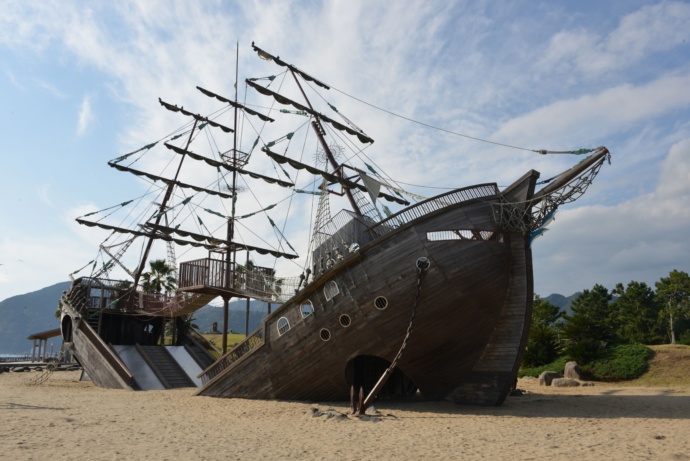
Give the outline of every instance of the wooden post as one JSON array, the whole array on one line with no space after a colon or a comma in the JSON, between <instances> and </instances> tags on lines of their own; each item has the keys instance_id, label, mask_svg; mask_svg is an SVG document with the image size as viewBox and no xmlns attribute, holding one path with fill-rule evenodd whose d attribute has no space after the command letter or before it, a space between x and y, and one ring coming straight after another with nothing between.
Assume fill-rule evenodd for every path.
<instances>
[{"instance_id":1,"label":"wooden post","mask_svg":"<svg viewBox=\"0 0 690 461\"><path fill-rule=\"evenodd\" d=\"M245 328L245 336L248 337L249 329L249 325L250 305L250 298L246 298L246 309Z\"/></svg>"},{"instance_id":2,"label":"wooden post","mask_svg":"<svg viewBox=\"0 0 690 461\"><path fill-rule=\"evenodd\" d=\"M222 340L222 352L224 355L227 351L227 342L228 326L229 304L229 298L224 296L224 311L223 324L222 335L223 333Z\"/></svg>"}]
</instances>

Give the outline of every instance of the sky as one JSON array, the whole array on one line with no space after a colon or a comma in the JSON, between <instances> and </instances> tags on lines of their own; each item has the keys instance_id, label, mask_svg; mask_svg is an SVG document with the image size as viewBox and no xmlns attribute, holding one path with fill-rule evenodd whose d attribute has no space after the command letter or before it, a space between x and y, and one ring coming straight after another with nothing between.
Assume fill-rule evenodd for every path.
<instances>
[{"instance_id":1,"label":"sky","mask_svg":"<svg viewBox=\"0 0 690 461\"><path fill-rule=\"evenodd\" d=\"M68 275L93 260L104 232L78 225L74 218L127 200L143 186L134 178L109 168L106 162L171 133L170 113L161 109L156 98L210 112L220 107L195 91L196 84L232 96L237 61L243 75L267 75L267 65L250 50L252 42L337 88L330 94L356 123L377 141L367 152L390 175L426 197L441 191L421 185L452 188L490 181L504 188L532 168L549 178L580 160L577 156L536 154L531 149L568 150L606 146L613 155L583 198L560 209L545 235L533 242L534 293L568 295L601 284L609 288L635 280L651 285L674 269L690 271L690 79L690 2L617 0L605 2L381 1L132 1L104 2L2 0L0 10L0 300L67 280ZM454 135L449 131L521 148L504 147ZM305 237L295 231L288 238Z\"/></svg>"}]
</instances>

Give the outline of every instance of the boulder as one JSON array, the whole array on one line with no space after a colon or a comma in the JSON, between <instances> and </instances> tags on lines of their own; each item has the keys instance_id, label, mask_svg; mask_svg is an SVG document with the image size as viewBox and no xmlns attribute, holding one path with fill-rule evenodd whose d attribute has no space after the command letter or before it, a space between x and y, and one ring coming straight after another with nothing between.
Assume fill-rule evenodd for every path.
<instances>
[{"instance_id":1,"label":"boulder","mask_svg":"<svg viewBox=\"0 0 690 461\"><path fill-rule=\"evenodd\" d=\"M581 380L582 378L581 371L576 361L570 361L566 363L564 371L564 377L574 379Z\"/></svg>"},{"instance_id":2,"label":"boulder","mask_svg":"<svg viewBox=\"0 0 690 461\"><path fill-rule=\"evenodd\" d=\"M553 387L576 387L580 386L580 382L574 379L570 378L556 378L552 380L551 385Z\"/></svg>"},{"instance_id":3,"label":"boulder","mask_svg":"<svg viewBox=\"0 0 690 461\"><path fill-rule=\"evenodd\" d=\"M564 377L559 373L551 371L545 371L540 374L539 379L539 385L550 386L553 379L560 378Z\"/></svg>"}]
</instances>

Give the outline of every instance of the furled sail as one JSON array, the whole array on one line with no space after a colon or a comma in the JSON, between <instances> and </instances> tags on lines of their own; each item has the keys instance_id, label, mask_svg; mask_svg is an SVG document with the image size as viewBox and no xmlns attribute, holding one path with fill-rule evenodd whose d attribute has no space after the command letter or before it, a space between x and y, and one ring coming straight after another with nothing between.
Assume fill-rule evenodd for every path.
<instances>
[{"instance_id":1,"label":"furled sail","mask_svg":"<svg viewBox=\"0 0 690 461\"><path fill-rule=\"evenodd\" d=\"M227 133L232 133L234 130L198 114L194 114L188 111L181 107L171 104L167 103L163 101L159 97L159 103L167 109L174 112L179 112L183 114L194 118L199 121L209 124L211 126L218 128Z\"/></svg>"},{"instance_id":2,"label":"furled sail","mask_svg":"<svg viewBox=\"0 0 690 461\"><path fill-rule=\"evenodd\" d=\"M75 220L80 224L90 227L96 227L120 233L151 238L155 238L166 241L175 243L183 246L188 245L196 247L202 247L213 251L219 247L216 245L206 244L173 238L164 234L152 234L148 232L139 231L131 229L119 227L97 222L89 221L79 218Z\"/></svg>"},{"instance_id":3,"label":"furled sail","mask_svg":"<svg viewBox=\"0 0 690 461\"><path fill-rule=\"evenodd\" d=\"M234 171L240 174L247 175L253 178L260 179L272 184L277 184L284 187L292 187L295 185L289 182L251 172L238 168L236 168L226 163L219 161L200 155L188 150L177 147L167 143L163 143L167 148L181 155L188 155L192 158L199 161L203 161L212 166L219 168L223 168L229 171Z\"/></svg>"},{"instance_id":4,"label":"furled sail","mask_svg":"<svg viewBox=\"0 0 690 461\"><path fill-rule=\"evenodd\" d=\"M369 194L370 189L363 185L338 176L297 161L273 152L266 148L261 149L270 157L277 162L282 164L286 163L296 169L304 169L315 175L320 175L332 183L338 183L350 189L358 189ZM377 191L377 196L385 199L391 202L400 204L406 206L410 205L408 201L404 200L382 192Z\"/></svg>"},{"instance_id":5,"label":"furled sail","mask_svg":"<svg viewBox=\"0 0 690 461\"><path fill-rule=\"evenodd\" d=\"M286 67L292 71L298 74L303 78L308 81L312 82L321 87L325 89L330 90L329 86L322 82L321 82L305 72L302 71L296 67L283 61L278 57L276 57L270 54L256 46L252 43L253 48L262 59L267 60L273 60L277 64L283 67Z\"/></svg>"},{"instance_id":6,"label":"furled sail","mask_svg":"<svg viewBox=\"0 0 690 461\"><path fill-rule=\"evenodd\" d=\"M161 181L168 185L173 184L179 187L191 189L198 192L202 192L228 199L232 198L232 194L229 194L200 187L167 178L162 177L138 170L111 162L108 162L108 165L118 170L132 173L138 176L143 176L155 181Z\"/></svg>"},{"instance_id":7,"label":"furled sail","mask_svg":"<svg viewBox=\"0 0 690 461\"><path fill-rule=\"evenodd\" d=\"M204 94L210 97L215 98L220 101L232 105L230 106L236 107L251 115L258 116L261 120L269 122L274 122L274 119L267 116L245 106L222 96L198 86L196 88Z\"/></svg>"},{"instance_id":8,"label":"furled sail","mask_svg":"<svg viewBox=\"0 0 690 461\"><path fill-rule=\"evenodd\" d=\"M294 259L298 258L298 255L290 254L270 249L263 248L225 240L212 237L176 228L159 225L154 225L149 223L144 226L159 231L166 235L176 234L181 236L190 238L196 241L206 241L216 246L221 243L232 249L239 250L244 250L257 252L264 255L269 254L275 257L280 257L288 259Z\"/></svg>"},{"instance_id":9,"label":"furled sail","mask_svg":"<svg viewBox=\"0 0 690 461\"><path fill-rule=\"evenodd\" d=\"M285 105L291 105L297 109L308 113L322 121L328 123L338 130L346 132L351 135L356 137L363 143L372 143L375 141L364 133L356 130L352 128L334 120L327 116L315 111L308 107L292 100L277 93L250 80L246 80L247 84L258 91L258 92L267 96L272 96L278 103Z\"/></svg>"},{"instance_id":10,"label":"furled sail","mask_svg":"<svg viewBox=\"0 0 690 461\"><path fill-rule=\"evenodd\" d=\"M211 250L224 249L219 246L224 245L228 248L239 250L253 251L263 255L269 254L275 257L282 257L288 259L297 259L298 255L285 253L274 250L238 243L203 235L164 226L149 224L145 225L146 228L152 229L152 232L139 231L135 230L77 218L76 221L80 224L90 227L97 227L119 233L124 233L139 236L153 238L175 243L183 246L188 245L196 247L202 247ZM194 239L195 241L184 240L172 237L171 234L176 234Z\"/></svg>"}]
</instances>

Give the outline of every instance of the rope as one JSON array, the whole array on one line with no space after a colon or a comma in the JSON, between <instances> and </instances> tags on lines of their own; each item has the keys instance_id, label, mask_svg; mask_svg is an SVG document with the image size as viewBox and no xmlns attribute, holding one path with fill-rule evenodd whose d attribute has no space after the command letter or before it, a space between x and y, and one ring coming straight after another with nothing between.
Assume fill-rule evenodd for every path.
<instances>
[{"instance_id":1,"label":"rope","mask_svg":"<svg viewBox=\"0 0 690 461\"><path fill-rule=\"evenodd\" d=\"M340 93L368 106L391 115L422 126L457 136L494 145L525 151L537 153L542 155L551 154L572 154L579 155L593 151L595 149L580 149L569 151L554 151L543 149L535 149L522 147L498 142L472 136L439 127L423 122L404 116L362 100L339 89L332 86L330 87Z\"/></svg>"},{"instance_id":2,"label":"rope","mask_svg":"<svg viewBox=\"0 0 690 461\"><path fill-rule=\"evenodd\" d=\"M417 263L418 278L417 279L417 290L409 324L404 338L400 348L390 365L385 371L374 387L363 402L360 402L359 408L357 414L364 414L366 409L377 396L391 374L396 367L399 360L400 359L410 337L415 319L421 292L421 284L424 272L429 268L429 262L425 257L422 261L420 257Z\"/></svg>"}]
</instances>

